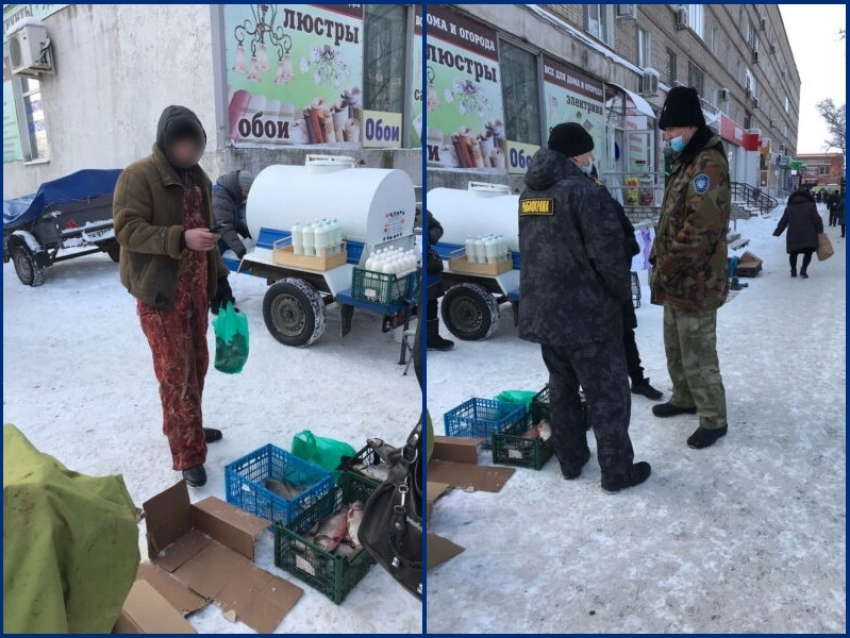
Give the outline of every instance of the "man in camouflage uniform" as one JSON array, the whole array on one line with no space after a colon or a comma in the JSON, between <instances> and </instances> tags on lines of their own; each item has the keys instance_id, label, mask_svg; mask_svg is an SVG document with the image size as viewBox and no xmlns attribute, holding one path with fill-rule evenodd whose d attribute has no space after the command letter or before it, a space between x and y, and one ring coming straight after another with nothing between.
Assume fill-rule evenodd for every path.
<instances>
[{"instance_id":1,"label":"man in camouflage uniform","mask_svg":"<svg viewBox=\"0 0 850 638\"><path fill-rule=\"evenodd\" d=\"M547 148L536 153L525 179L526 187L519 201L519 240L522 263L520 273L519 337L541 345L542 355L549 372L551 420L555 450L565 479L576 479L591 456L581 413L580 385L588 403L588 420L593 425L602 475L602 488L612 493L638 484L648 479L651 469L648 463L633 463L634 455L629 433L631 401L623 338L622 307L631 297L630 275L623 263L624 232L608 197L599 185L586 177L592 169L594 140L580 124L568 123L553 127Z\"/></svg>"},{"instance_id":2,"label":"man in camouflage uniform","mask_svg":"<svg viewBox=\"0 0 850 638\"><path fill-rule=\"evenodd\" d=\"M728 162L721 140L706 126L697 92L694 88L676 87L669 92L658 123L674 153L675 163L667 183L660 221L650 260L653 266L650 282L652 304L664 305L664 338L669 373L674 386L670 402L652 407L655 416L665 418L683 414L699 414L700 426L687 441L689 447L696 449L708 448L727 433L726 399L716 351L717 309L725 302L728 291L727 237L730 212L730 191Z\"/></svg>"}]
</instances>

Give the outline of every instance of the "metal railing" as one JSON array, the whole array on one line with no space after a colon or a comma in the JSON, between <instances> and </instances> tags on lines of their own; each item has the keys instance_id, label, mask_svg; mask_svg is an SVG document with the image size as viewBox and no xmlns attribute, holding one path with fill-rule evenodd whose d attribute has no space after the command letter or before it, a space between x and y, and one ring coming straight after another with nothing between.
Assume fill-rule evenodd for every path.
<instances>
[{"instance_id":1,"label":"metal railing","mask_svg":"<svg viewBox=\"0 0 850 638\"><path fill-rule=\"evenodd\" d=\"M748 207L755 208L762 214L765 214L778 205L778 200L766 193L761 189L745 183L735 182L731 182L732 201L741 203Z\"/></svg>"}]
</instances>

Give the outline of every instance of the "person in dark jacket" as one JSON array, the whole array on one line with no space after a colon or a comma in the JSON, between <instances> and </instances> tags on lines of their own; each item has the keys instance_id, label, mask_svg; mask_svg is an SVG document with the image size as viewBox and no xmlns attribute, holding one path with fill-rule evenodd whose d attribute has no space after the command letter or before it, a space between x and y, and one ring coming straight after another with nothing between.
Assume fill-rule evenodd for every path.
<instances>
[{"instance_id":1,"label":"person in dark jacket","mask_svg":"<svg viewBox=\"0 0 850 638\"><path fill-rule=\"evenodd\" d=\"M583 388L588 406L588 418L595 432L603 490L615 492L644 482L652 472L649 463L635 463L629 432L631 401L623 338L622 308L631 298L630 276L623 264L624 231L615 211L596 183L587 178L592 168L594 142L588 132L577 123L555 125L548 141L548 148L537 152L525 177L526 186L519 200L519 241L522 258L520 273L519 337L540 344L543 360L549 371L551 423L555 450L564 478L577 479L590 457L581 411L579 387Z\"/></svg>"},{"instance_id":2,"label":"person in dark jacket","mask_svg":"<svg viewBox=\"0 0 850 638\"><path fill-rule=\"evenodd\" d=\"M439 242L444 233L443 227L429 211L427 211L427 235L423 234L427 239L426 255L428 255L426 266L427 278L427 330L426 337L428 350L445 351L451 350L454 346L454 342L444 338L440 335L439 328L438 300L444 293L444 288L441 279L442 263L432 246Z\"/></svg>"},{"instance_id":3,"label":"person in dark jacket","mask_svg":"<svg viewBox=\"0 0 850 638\"><path fill-rule=\"evenodd\" d=\"M841 237L844 238L846 229L845 224L846 203L845 188L842 186L840 193L837 197L836 204L836 220L841 229Z\"/></svg>"},{"instance_id":4,"label":"person in dark jacket","mask_svg":"<svg viewBox=\"0 0 850 638\"><path fill-rule=\"evenodd\" d=\"M649 378L644 377L644 371L636 341L635 329L637 328L637 318L633 302L630 298L623 306L623 331L625 351L629 376L632 382L632 394L641 395L651 400L660 400L664 394L651 386ZM621 224L624 235L624 250L626 269L631 274L631 265L633 257L640 253L640 247L635 237L635 230L622 206L599 181L595 165L590 175L603 191L611 200L611 204L616 212Z\"/></svg>"},{"instance_id":5,"label":"person in dark jacket","mask_svg":"<svg viewBox=\"0 0 850 638\"><path fill-rule=\"evenodd\" d=\"M163 409L163 429L169 441L174 469L182 472L187 485L198 488L206 483L205 463L208 443L223 438L219 430L203 428L201 405L203 385L209 362L207 341L208 311L216 313L223 303L234 301L227 277L229 272L215 247L220 235L211 232L211 182L198 164L206 146L206 135L199 119L193 112L183 106L169 106L161 113L152 154L126 168L119 177L113 197L114 231L120 246L120 274L122 283L137 300L137 310L143 331L149 341Z\"/></svg>"},{"instance_id":6,"label":"person in dark jacket","mask_svg":"<svg viewBox=\"0 0 850 638\"><path fill-rule=\"evenodd\" d=\"M828 221L829 226L835 227L837 223L837 213L838 195L837 191L832 191L826 200L829 214Z\"/></svg>"},{"instance_id":7,"label":"person in dark jacket","mask_svg":"<svg viewBox=\"0 0 850 638\"><path fill-rule=\"evenodd\" d=\"M212 210L215 224L221 234L221 238L218 243L220 252L224 253L228 249L233 251L240 260L244 257L248 249L243 239L252 239L247 223L246 212L246 204L248 196L254 177L250 172L242 170L235 170L221 176L213 187L212 194Z\"/></svg>"},{"instance_id":8,"label":"person in dark jacket","mask_svg":"<svg viewBox=\"0 0 850 638\"><path fill-rule=\"evenodd\" d=\"M778 237L787 229L786 244L791 270L791 277L797 277L797 263L799 255L803 254L803 260L800 275L803 279L808 278L807 271L818 245L818 235L823 232L823 222L819 214L813 197L807 191L797 190L790 196L783 215L778 224L773 234Z\"/></svg>"}]
</instances>

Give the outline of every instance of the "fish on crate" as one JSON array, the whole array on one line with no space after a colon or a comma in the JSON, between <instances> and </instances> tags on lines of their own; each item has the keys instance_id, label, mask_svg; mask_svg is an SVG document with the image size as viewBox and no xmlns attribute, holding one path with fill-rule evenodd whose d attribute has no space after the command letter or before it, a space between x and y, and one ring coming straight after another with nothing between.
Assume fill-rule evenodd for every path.
<instances>
[{"instance_id":1,"label":"fish on crate","mask_svg":"<svg viewBox=\"0 0 850 638\"><path fill-rule=\"evenodd\" d=\"M332 552L341 544L348 534L348 509L344 507L341 511L326 519L321 523L315 537L314 542L316 546L328 552Z\"/></svg>"},{"instance_id":2,"label":"fish on crate","mask_svg":"<svg viewBox=\"0 0 850 638\"><path fill-rule=\"evenodd\" d=\"M286 500L291 500L295 498L304 491L303 487L293 485L292 483L271 478L267 478L264 483L264 488Z\"/></svg>"},{"instance_id":3,"label":"fish on crate","mask_svg":"<svg viewBox=\"0 0 850 638\"><path fill-rule=\"evenodd\" d=\"M551 425L548 420L543 419L538 423L530 427L530 429L523 434L523 438L536 439L538 438L545 442L550 439L552 435Z\"/></svg>"},{"instance_id":4,"label":"fish on crate","mask_svg":"<svg viewBox=\"0 0 850 638\"><path fill-rule=\"evenodd\" d=\"M364 504L358 500L348 508L347 517L347 534L348 540L352 548L358 550L362 548L358 535L363 518Z\"/></svg>"}]
</instances>

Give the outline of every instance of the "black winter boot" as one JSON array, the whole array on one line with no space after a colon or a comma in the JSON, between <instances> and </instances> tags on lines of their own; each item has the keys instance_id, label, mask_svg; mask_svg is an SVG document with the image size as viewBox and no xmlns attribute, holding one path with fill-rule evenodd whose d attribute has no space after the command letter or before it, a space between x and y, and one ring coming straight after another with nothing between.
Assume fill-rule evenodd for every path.
<instances>
[{"instance_id":1,"label":"black winter boot","mask_svg":"<svg viewBox=\"0 0 850 638\"><path fill-rule=\"evenodd\" d=\"M711 446L719 439L726 435L729 427L725 426L717 429L706 429L701 427L697 429L687 441L687 445L693 449L703 449Z\"/></svg>"},{"instance_id":2,"label":"black winter boot","mask_svg":"<svg viewBox=\"0 0 850 638\"><path fill-rule=\"evenodd\" d=\"M432 319L427 322L427 350L447 351L453 348L454 344L453 341L442 338L439 333L439 319Z\"/></svg>"},{"instance_id":3,"label":"black winter boot","mask_svg":"<svg viewBox=\"0 0 850 638\"><path fill-rule=\"evenodd\" d=\"M207 483L207 478L204 466L202 464L183 471L183 476L187 485L194 488L198 488L203 486Z\"/></svg>"},{"instance_id":4,"label":"black winter boot","mask_svg":"<svg viewBox=\"0 0 850 638\"><path fill-rule=\"evenodd\" d=\"M655 401L659 400L663 397L663 393L650 385L650 378L645 378L637 382L633 382L631 389L632 394L641 395L651 400Z\"/></svg>"},{"instance_id":5,"label":"black winter boot","mask_svg":"<svg viewBox=\"0 0 850 638\"><path fill-rule=\"evenodd\" d=\"M604 491L610 493L615 493L640 484L646 481L649 477L651 473L651 467L649 463L645 462L638 462L633 465L631 470L630 475L626 481L618 483L611 483L607 484L603 481L601 486Z\"/></svg>"},{"instance_id":6,"label":"black winter boot","mask_svg":"<svg viewBox=\"0 0 850 638\"><path fill-rule=\"evenodd\" d=\"M576 468L568 468L561 464L561 469L563 477L567 480L574 480L580 477L583 468L587 463L592 455L588 449L584 458L581 464Z\"/></svg>"},{"instance_id":7,"label":"black winter boot","mask_svg":"<svg viewBox=\"0 0 850 638\"><path fill-rule=\"evenodd\" d=\"M661 418L667 418L685 414L692 415L697 414L697 407L685 408L673 405L669 400L668 402L658 405L653 406L652 411L654 416Z\"/></svg>"},{"instance_id":8,"label":"black winter boot","mask_svg":"<svg viewBox=\"0 0 850 638\"><path fill-rule=\"evenodd\" d=\"M222 432L220 430L211 428L203 428L207 444L208 443L218 442L216 441L222 440L223 436Z\"/></svg>"},{"instance_id":9,"label":"black winter boot","mask_svg":"<svg viewBox=\"0 0 850 638\"><path fill-rule=\"evenodd\" d=\"M791 276L792 278L796 278L797 276L797 269L792 267L791 272Z\"/></svg>"}]
</instances>

